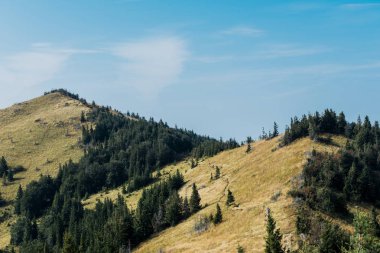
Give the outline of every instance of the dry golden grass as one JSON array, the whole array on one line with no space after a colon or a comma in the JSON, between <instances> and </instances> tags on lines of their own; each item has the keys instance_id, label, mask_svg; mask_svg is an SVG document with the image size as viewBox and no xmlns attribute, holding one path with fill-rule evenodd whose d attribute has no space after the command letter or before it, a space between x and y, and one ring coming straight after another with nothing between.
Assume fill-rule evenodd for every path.
<instances>
[{"instance_id":1,"label":"dry golden grass","mask_svg":"<svg viewBox=\"0 0 380 253\"><path fill-rule=\"evenodd\" d=\"M54 93L48 95L39 97L32 100L14 105L6 109L0 110L0 156L4 156L11 166L21 165L26 168L26 171L15 174L15 181L4 186L0 186L0 191L3 197L8 201L13 200L20 184L24 187L33 180L37 180L41 174L55 176L60 163L62 164L71 159L76 162L84 154L78 144L78 140L81 136L81 129L80 116L82 111L87 111L90 109L78 101L69 98L58 93ZM0 248L9 243L9 223L12 219L0 224ZM3 207L1 211L5 211Z\"/></svg>"},{"instance_id":2,"label":"dry golden grass","mask_svg":"<svg viewBox=\"0 0 380 253\"><path fill-rule=\"evenodd\" d=\"M265 231L265 209L270 208L284 236L284 243L290 247L295 246L295 212L292 202L292 198L286 195L291 186L291 180L301 172L302 166L306 160L306 153L314 148L319 151L337 152L338 147L314 143L307 138L302 139L289 146L277 150L278 138L268 141L261 141L254 144L252 153L245 154L246 147L224 152L203 161L193 170L181 163L176 166L183 171L187 183L180 191L182 196L189 195L191 191L191 185L194 181L199 188L202 204L208 206L201 211L175 227L167 229L138 247L135 252L157 252L162 249L166 252L235 252L238 244L244 247L247 252L263 252ZM213 226L206 232L199 234L193 232L194 223L198 216L203 214L208 215L215 212L216 202L221 205L223 213L223 222L217 226ZM227 208L225 204L227 188L233 192L238 206ZM210 174L215 172L214 166L221 166L222 178L210 182ZM341 137L333 137L334 141L340 145L345 144L345 139ZM280 195L277 200L270 200L276 193ZM171 170L176 170L175 165Z\"/></svg>"}]
</instances>

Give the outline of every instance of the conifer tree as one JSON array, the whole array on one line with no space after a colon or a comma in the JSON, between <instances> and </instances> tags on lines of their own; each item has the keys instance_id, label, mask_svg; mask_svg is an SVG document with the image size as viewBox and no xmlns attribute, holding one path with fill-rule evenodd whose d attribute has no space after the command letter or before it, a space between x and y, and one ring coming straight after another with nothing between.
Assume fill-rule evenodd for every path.
<instances>
[{"instance_id":1,"label":"conifer tree","mask_svg":"<svg viewBox=\"0 0 380 253\"><path fill-rule=\"evenodd\" d=\"M247 153L251 152L252 148L251 146L252 140L252 139L249 135L246 140L247 146L246 153Z\"/></svg>"},{"instance_id":2,"label":"conifer tree","mask_svg":"<svg viewBox=\"0 0 380 253\"><path fill-rule=\"evenodd\" d=\"M8 182L12 182L14 179L14 174L12 169L10 167L7 173L7 178Z\"/></svg>"},{"instance_id":3,"label":"conifer tree","mask_svg":"<svg viewBox=\"0 0 380 253\"><path fill-rule=\"evenodd\" d=\"M277 122L274 122L273 130L272 137L273 138L278 136L279 135L278 126Z\"/></svg>"},{"instance_id":4,"label":"conifer tree","mask_svg":"<svg viewBox=\"0 0 380 253\"><path fill-rule=\"evenodd\" d=\"M266 243L265 249L265 253L284 253L284 251L281 244L282 236L279 229L276 228L276 223L274 219L271 214L269 207L267 210L267 222L266 229L267 235L265 239Z\"/></svg>"},{"instance_id":5,"label":"conifer tree","mask_svg":"<svg viewBox=\"0 0 380 253\"><path fill-rule=\"evenodd\" d=\"M215 180L220 178L220 170L219 166L216 166L215 173L215 177L214 178Z\"/></svg>"},{"instance_id":6,"label":"conifer tree","mask_svg":"<svg viewBox=\"0 0 380 253\"><path fill-rule=\"evenodd\" d=\"M220 207L218 203L216 206L216 212L213 218L213 222L215 225L221 223L222 221L222 212Z\"/></svg>"},{"instance_id":7,"label":"conifer tree","mask_svg":"<svg viewBox=\"0 0 380 253\"><path fill-rule=\"evenodd\" d=\"M23 190L21 186L22 185L19 185L14 206L14 210L15 214L18 214L18 216L21 212L21 200L23 196Z\"/></svg>"},{"instance_id":8,"label":"conifer tree","mask_svg":"<svg viewBox=\"0 0 380 253\"><path fill-rule=\"evenodd\" d=\"M68 232L67 231L64 235L63 244L62 253L74 253L78 252L77 250L73 236Z\"/></svg>"},{"instance_id":9,"label":"conifer tree","mask_svg":"<svg viewBox=\"0 0 380 253\"><path fill-rule=\"evenodd\" d=\"M181 201L177 191L174 191L167 201L165 209L165 219L166 223L172 226L176 225L181 219Z\"/></svg>"},{"instance_id":10,"label":"conifer tree","mask_svg":"<svg viewBox=\"0 0 380 253\"><path fill-rule=\"evenodd\" d=\"M2 176L7 173L7 172L9 168L7 162L4 157L3 155L0 160L0 176Z\"/></svg>"},{"instance_id":11,"label":"conifer tree","mask_svg":"<svg viewBox=\"0 0 380 253\"><path fill-rule=\"evenodd\" d=\"M228 206L232 204L233 202L234 204L235 199L231 191L228 189L226 204Z\"/></svg>"},{"instance_id":12,"label":"conifer tree","mask_svg":"<svg viewBox=\"0 0 380 253\"><path fill-rule=\"evenodd\" d=\"M201 208L200 201L201 199L196 186L195 183L193 183L192 188L192 193L190 199L190 211L192 214L200 210Z\"/></svg>"},{"instance_id":13,"label":"conifer tree","mask_svg":"<svg viewBox=\"0 0 380 253\"><path fill-rule=\"evenodd\" d=\"M183 212L183 216L185 219L189 217L191 213L190 210L190 208L187 196L186 196L183 202L183 206L182 208Z\"/></svg>"}]
</instances>

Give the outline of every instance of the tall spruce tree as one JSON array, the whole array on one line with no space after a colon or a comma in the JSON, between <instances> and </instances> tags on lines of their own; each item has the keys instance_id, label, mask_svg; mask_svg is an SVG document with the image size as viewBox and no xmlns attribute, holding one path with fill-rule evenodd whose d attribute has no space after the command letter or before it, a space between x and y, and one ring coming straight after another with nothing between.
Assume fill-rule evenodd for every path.
<instances>
[{"instance_id":1,"label":"tall spruce tree","mask_svg":"<svg viewBox=\"0 0 380 253\"><path fill-rule=\"evenodd\" d=\"M274 122L273 129L272 138L277 137L279 135L278 126L277 122Z\"/></svg>"},{"instance_id":2,"label":"tall spruce tree","mask_svg":"<svg viewBox=\"0 0 380 253\"><path fill-rule=\"evenodd\" d=\"M192 214L200 210L201 208L200 201L201 199L199 194L195 183L193 183L192 188L192 193L190 199L190 211Z\"/></svg>"},{"instance_id":3,"label":"tall spruce tree","mask_svg":"<svg viewBox=\"0 0 380 253\"><path fill-rule=\"evenodd\" d=\"M221 223L223 218L222 216L222 212L220 207L218 203L216 206L216 212L214 216L213 217L213 222L215 225Z\"/></svg>"},{"instance_id":4,"label":"tall spruce tree","mask_svg":"<svg viewBox=\"0 0 380 253\"><path fill-rule=\"evenodd\" d=\"M20 213L21 215L21 200L23 196L23 190L21 185L19 185L19 186L16 197L14 205L14 210L15 214L19 215Z\"/></svg>"},{"instance_id":5,"label":"tall spruce tree","mask_svg":"<svg viewBox=\"0 0 380 253\"><path fill-rule=\"evenodd\" d=\"M267 235L265 239L265 253L284 253L284 251L281 244L282 236L279 229L276 228L276 223L274 219L271 214L269 207L267 210L267 220L266 229Z\"/></svg>"},{"instance_id":6,"label":"tall spruce tree","mask_svg":"<svg viewBox=\"0 0 380 253\"><path fill-rule=\"evenodd\" d=\"M0 160L0 177L1 177L5 174L6 174L9 168L6 160L4 156L2 156Z\"/></svg>"},{"instance_id":7,"label":"tall spruce tree","mask_svg":"<svg viewBox=\"0 0 380 253\"><path fill-rule=\"evenodd\" d=\"M233 202L234 204L235 199L231 191L228 189L226 204L228 206L232 204Z\"/></svg>"}]
</instances>

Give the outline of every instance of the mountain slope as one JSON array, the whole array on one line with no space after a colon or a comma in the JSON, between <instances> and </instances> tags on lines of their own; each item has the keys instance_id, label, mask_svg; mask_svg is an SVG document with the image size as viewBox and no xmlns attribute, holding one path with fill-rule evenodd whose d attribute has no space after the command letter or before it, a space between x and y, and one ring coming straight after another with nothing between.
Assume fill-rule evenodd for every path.
<instances>
[{"instance_id":1,"label":"mountain slope","mask_svg":"<svg viewBox=\"0 0 380 253\"><path fill-rule=\"evenodd\" d=\"M253 151L248 154L245 153L246 146L223 152L213 157L200 161L196 168L191 169L188 160L167 167L162 170L162 178L168 173L174 173L177 169L184 174L186 184L180 191L180 196L190 195L192 182L197 184L202 200L202 205L207 207L183 222L162 232L138 247L135 252L158 252L161 248L165 252L234 252L238 244L244 247L249 252L263 252L265 229L265 211L267 207L271 208L280 228L284 234L284 241L290 245L295 239L294 226L295 214L292 203L292 198L287 196L293 178L299 175L306 160L306 154L314 148L319 151L336 152L339 147L314 143L308 138L302 139L284 148L277 149L279 137L268 141L259 141L253 145ZM200 215L208 215L215 212L216 203L219 203L223 211L223 222L203 233L197 235L193 230L194 223ZM107 197L113 199L117 198L117 193L121 193L121 188L94 195L84 202L87 208L93 208L96 200L102 200ZM141 194L141 190L128 195L125 200L133 210ZM225 204L227 188L231 190L235 197L237 206L227 208ZM221 178L216 180L210 180L210 173L215 174L216 165L221 168ZM342 145L346 142L344 137L334 137L335 143Z\"/></svg>"},{"instance_id":2,"label":"mountain slope","mask_svg":"<svg viewBox=\"0 0 380 253\"><path fill-rule=\"evenodd\" d=\"M4 156L11 167L19 165L23 166L27 170L19 172L14 175L14 181L0 187L0 191L3 197L7 200L13 200L17 192L18 186L22 185L24 189L28 183L39 178L41 174L55 176L58 170L59 164L63 164L70 159L77 161L83 155L83 151L78 144L78 140L81 136L81 126L80 117L82 111L87 112L89 108L77 100L70 98L59 93L52 93L0 110L0 156ZM4 246L9 243L9 235L5 232L7 222L2 222L0 226L2 232L0 238L0 247Z\"/></svg>"}]
</instances>

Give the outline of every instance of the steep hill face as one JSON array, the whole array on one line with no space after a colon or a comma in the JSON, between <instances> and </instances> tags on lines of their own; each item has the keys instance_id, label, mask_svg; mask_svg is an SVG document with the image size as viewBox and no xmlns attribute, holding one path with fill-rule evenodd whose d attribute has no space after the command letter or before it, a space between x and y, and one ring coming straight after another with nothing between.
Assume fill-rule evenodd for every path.
<instances>
[{"instance_id":1,"label":"steep hill face","mask_svg":"<svg viewBox=\"0 0 380 253\"><path fill-rule=\"evenodd\" d=\"M253 151L247 154L245 153L246 147L242 147L221 153L203 161L194 169L189 169L189 165L184 163L170 167L171 172L177 169L183 172L187 182L180 192L182 196L190 196L192 183L197 183L202 200L202 205L207 207L175 227L166 230L140 246L135 252L158 252L161 248L165 252L235 252L238 245L243 246L247 252L263 252L264 248L265 224L265 208L270 208L284 236L284 243L289 246L295 245L295 211L292 203L294 199L286 194L292 186L292 180L299 175L306 160L308 154L313 148L317 151L337 152L339 145L344 145L346 139L342 137L333 137L334 141L338 146L325 145L313 142L308 138L301 139L286 147L277 149L279 138L266 141L259 141L253 145ZM223 222L216 226L210 226L209 230L199 234L194 231L194 224L200 215L208 215L215 212L216 202L222 207L223 215ZM229 207L225 206L227 189L231 190L235 197L236 207ZM221 177L216 180L210 180L210 173L215 174L216 165L221 168ZM132 195L132 200L137 198Z\"/></svg>"},{"instance_id":2,"label":"steep hill face","mask_svg":"<svg viewBox=\"0 0 380 253\"><path fill-rule=\"evenodd\" d=\"M41 174L55 176L58 170L59 164L63 164L70 159L77 161L83 155L83 151L78 144L78 141L81 136L81 126L80 117L82 112L86 112L90 110L88 107L77 100L70 98L59 93L52 93L22 103L16 104L8 108L0 110L0 156L4 156L11 167L19 165L25 168L26 170L15 173L13 182L8 182L0 187L0 191L3 197L9 201L14 199L19 185L25 186L30 182L39 178ZM7 221L0 223L1 232L0 239L0 246L4 246L9 243L9 234L4 232L8 230ZM1 209L3 211L10 208L9 206Z\"/></svg>"}]
</instances>

